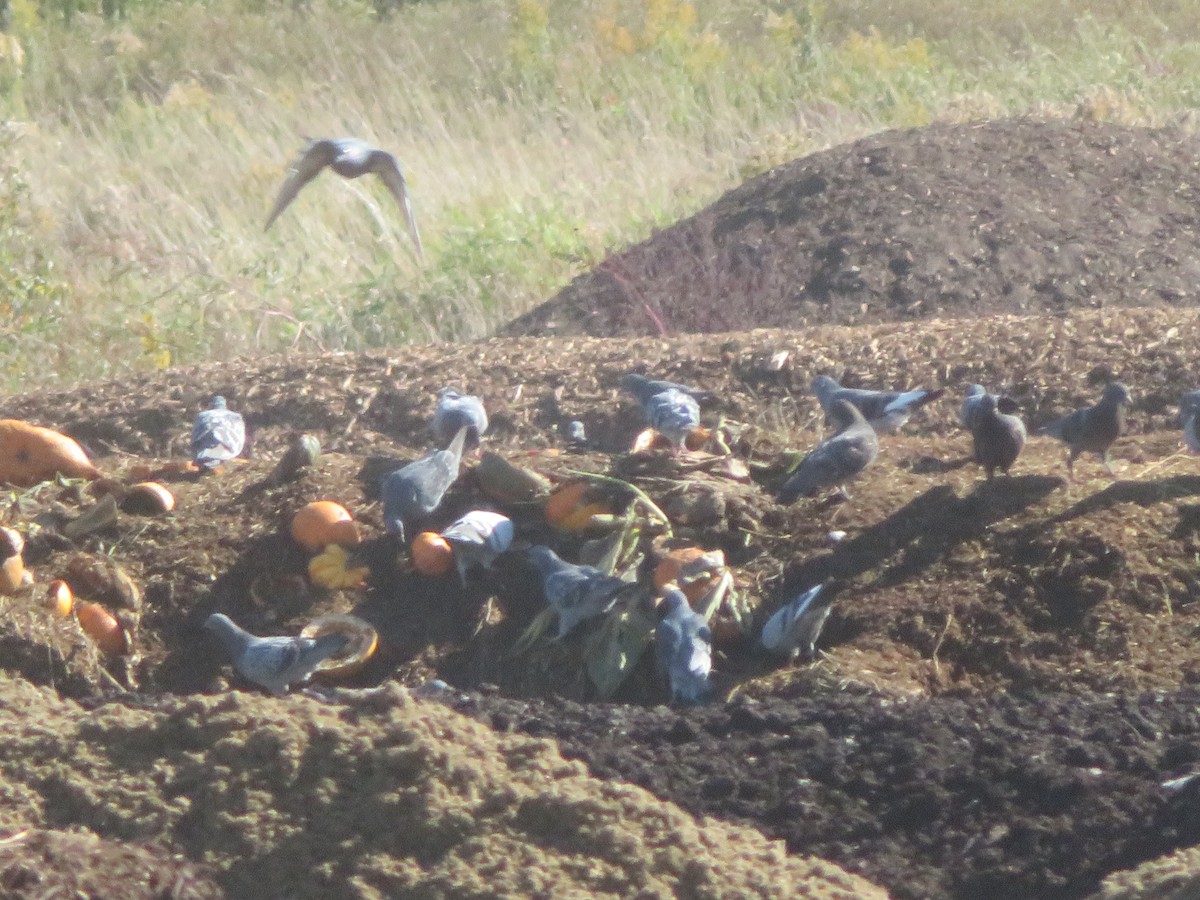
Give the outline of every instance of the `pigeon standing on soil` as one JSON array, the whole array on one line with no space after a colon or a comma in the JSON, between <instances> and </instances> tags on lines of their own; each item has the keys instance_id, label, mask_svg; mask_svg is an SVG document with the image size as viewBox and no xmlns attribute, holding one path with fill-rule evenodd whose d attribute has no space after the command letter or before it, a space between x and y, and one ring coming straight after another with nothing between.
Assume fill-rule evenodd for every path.
<instances>
[{"instance_id":1,"label":"pigeon standing on soil","mask_svg":"<svg viewBox=\"0 0 1200 900\"><path fill-rule=\"evenodd\" d=\"M257 637L245 631L224 614L209 615L204 627L216 635L230 655L235 670L245 678L267 689L277 696L284 696L289 685L306 680L323 661L341 651L348 639L344 634L331 633L314 638L300 637Z\"/></svg>"},{"instance_id":2,"label":"pigeon standing on soil","mask_svg":"<svg viewBox=\"0 0 1200 900\"><path fill-rule=\"evenodd\" d=\"M668 679L673 701L685 705L695 705L703 702L712 694L709 680L712 664L712 633L704 617L692 609L687 598L677 587L664 588L663 607L666 613L656 626L655 633L656 654L659 671Z\"/></svg>"},{"instance_id":3,"label":"pigeon standing on soil","mask_svg":"<svg viewBox=\"0 0 1200 900\"><path fill-rule=\"evenodd\" d=\"M1180 406L1180 418L1186 445L1193 453L1200 453L1200 433L1197 429L1200 412L1200 391L1193 391L1183 395Z\"/></svg>"},{"instance_id":4,"label":"pigeon standing on soil","mask_svg":"<svg viewBox=\"0 0 1200 900\"><path fill-rule=\"evenodd\" d=\"M1014 415L1003 413L998 410L998 398L985 392L973 417L971 428L975 462L985 468L989 482L992 478L997 467L1006 475L1025 445L1027 432L1024 424L1020 418Z\"/></svg>"},{"instance_id":5,"label":"pigeon standing on soil","mask_svg":"<svg viewBox=\"0 0 1200 900\"><path fill-rule=\"evenodd\" d=\"M960 410L960 423L969 431L973 429L974 418L980 409L985 396L994 396L996 403L996 408L1003 414L1014 414L1020 409L1015 400L1005 395L991 395L982 385L974 384L969 386Z\"/></svg>"},{"instance_id":6,"label":"pigeon standing on soil","mask_svg":"<svg viewBox=\"0 0 1200 900\"><path fill-rule=\"evenodd\" d=\"M196 466L203 471L210 471L242 453L245 442L245 424L242 415L227 408L227 401L222 395L213 396L210 408L201 411L194 422L190 445L192 457Z\"/></svg>"},{"instance_id":7,"label":"pigeon standing on soil","mask_svg":"<svg viewBox=\"0 0 1200 900\"><path fill-rule=\"evenodd\" d=\"M1115 477L1109 458L1109 448L1124 431L1125 407L1132 402L1128 388L1122 382L1112 382L1106 388L1099 402L1094 405L1078 409L1038 430L1037 434L1054 437L1065 442L1069 448L1067 463L1069 478L1073 478L1073 465L1076 458L1084 452L1093 452L1100 456L1107 471Z\"/></svg>"},{"instance_id":8,"label":"pigeon standing on soil","mask_svg":"<svg viewBox=\"0 0 1200 900\"><path fill-rule=\"evenodd\" d=\"M700 425L700 412L697 396L707 396L707 393L669 382L652 380L638 374L628 374L621 379L621 387L638 399L642 406L647 423L670 442L674 451L679 452L684 446L688 435Z\"/></svg>"},{"instance_id":9,"label":"pigeon standing on soil","mask_svg":"<svg viewBox=\"0 0 1200 900\"><path fill-rule=\"evenodd\" d=\"M829 415L839 429L835 435L823 441L805 456L780 489L778 500L789 504L801 496L812 496L821 491L836 486L842 486L842 492L848 496L843 484L857 475L877 458L879 450L877 435L858 408L845 399L838 399L830 406Z\"/></svg>"},{"instance_id":10,"label":"pigeon standing on soil","mask_svg":"<svg viewBox=\"0 0 1200 900\"><path fill-rule=\"evenodd\" d=\"M514 526L509 518L498 513L484 510L474 510L465 514L441 532L441 537L452 546L456 565L461 582L465 587L467 571L474 566L489 568L496 557L508 550L514 537Z\"/></svg>"},{"instance_id":11,"label":"pigeon standing on soil","mask_svg":"<svg viewBox=\"0 0 1200 900\"><path fill-rule=\"evenodd\" d=\"M914 410L942 396L944 389L925 390L921 389L904 392L845 388L829 375L819 375L813 381L811 387L827 417L832 419L831 410L833 404L839 400L848 401L858 408L874 430L879 433L894 433L906 422Z\"/></svg>"},{"instance_id":12,"label":"pigeon standing on soil","mask_svg":"<svg viewBox=\"0 0 1200 900\"><path fill-rule=\"evenodd\" d=\"M299 193L301 189L311 181L327 166L343 178L352 179L371 173L378 175L400 206L405 216L407 227L418 257L423 259L423 247L415 219L406 181L394 156L355 138L309 140L291 165L264 228L268 229Z\"/></svg>"},{"instance_id":13,"label":"pigeon standing on soil","mask_svg":"<svg viewBox=\"0 0 1200 900\"><path fill-rule=\"evenodd\" d=\"M383 481L381 491L385 527L388 532L397 536L400 541L406 541L408 530L428 518L439 506L445 494L458 477L464 443L469 429L461 427L447 449L435 451L390 473Z\"/></svg>"},{"instance_id":14,"label":"pigeon standing on soil","mask_svg":"<svg viewBox=\"0 0 1200 900\"><path fill-rule=\"evenodd\" d=\"M541 575L543 591L548 603L558 614L558 637L563 637L586 619L605 614L612 608L617 594L628 585L621 579L604 573L594 567L577 565L564 561L550 548L537 544L527 551Z\"/></svg>"},{"instance_id":15,"label":"pigeon standing on soil","mask_svg":"<svg viewBox=\"0 0 1200 900\"><path fill-rule=\"evenodd\" d=\"M828 583L821 583L811 588L786 603L767 620L760 635L760 644L768 651L792 659L802 654L807 660L815 656L815 646L832 607L833 599L825 589Z\"/></svg>"},{"instance_id":16,"label":"pigeon standing on soil","mask_svg":"<svg viewBox=\"0 0 1200 900\"><path fill-rule=\"evenodd\" d=\"M471 395L463 395L451 388L443 388L438 394L438 401L431 426L431 430L440 448L448 445L460 428L466 427L468 431L465 447L469 452L479 446L483 434L487 431L489 420L482 401L479 397Z\"/></svg>"}]
</instances>

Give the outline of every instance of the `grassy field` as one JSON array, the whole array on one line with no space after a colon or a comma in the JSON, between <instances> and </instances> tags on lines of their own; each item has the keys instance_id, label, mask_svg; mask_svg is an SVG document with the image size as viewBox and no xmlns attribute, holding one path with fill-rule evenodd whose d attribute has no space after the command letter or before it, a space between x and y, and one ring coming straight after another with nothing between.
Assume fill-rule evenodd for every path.
<instances>
[{"instance_id":1,"label":"grassy field","mask_svg":"<svg viewBox=\"0 0 1200 900\"><path fill-rule=\"evenodd\" d=\"M1200 43L1193 0L1093 3L1082 18L1071 0L1015 0L1003 6L934 0L839 0L835 3L649 0L450 0L403 3L384 11L357 0L160 2L129 0L123 17L104 19L97 4L67 16L49 0L40 16L32 0L13 0L13 37L0 36L0 256L0 391L13 392L147 368L284 349L346 349L476 337L544 298L606 254L706 205L737 183L786 160L882 129L1024 113L1196 127L1191 112L1200 106ZM427 251L424 265L413 257L398 209L375 179L347 182L326 174L305 190L269 233L261 227L288 162L307 136L360 135L396 153L407 174Z\"/></svg>"}]
</instances>

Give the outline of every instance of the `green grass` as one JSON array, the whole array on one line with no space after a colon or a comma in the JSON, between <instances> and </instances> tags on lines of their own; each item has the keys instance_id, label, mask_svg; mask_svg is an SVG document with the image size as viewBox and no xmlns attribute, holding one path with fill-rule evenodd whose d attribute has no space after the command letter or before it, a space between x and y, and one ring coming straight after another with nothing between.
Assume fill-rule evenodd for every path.
<instances>
[{"instance_id":1,"label":"green grass","mask_svg":"<svg viewBox=\"0 0 1200 900\"><path fill-rule=\"evenodd\" d=\"M1069 0L1017 0L1003 5L927 0L839 0L835 3L642 0L448 0L399 4L381 19L370 1L314 0L306 7L263 0L208 0L198 4L129 0L125 19L105 20L95 8L39 19L30 0L15 0L22 65L0 51L0 217L0 390L17 391L150 367L294 348L347 349L477 337L547 297L611 252L705 206L730 187L783 161L885 128L1028 113L1152 124L1179 121L1200 104L1200 47L1191 0L1145 3L1098 2L1080 19ZM428 255L423 267L413 258L398 210L377 182L323 176L307 188L268 234L261 227L278 183L304 135L360 135L396 152L408 176Z\"/></svg>"}]
</instances>

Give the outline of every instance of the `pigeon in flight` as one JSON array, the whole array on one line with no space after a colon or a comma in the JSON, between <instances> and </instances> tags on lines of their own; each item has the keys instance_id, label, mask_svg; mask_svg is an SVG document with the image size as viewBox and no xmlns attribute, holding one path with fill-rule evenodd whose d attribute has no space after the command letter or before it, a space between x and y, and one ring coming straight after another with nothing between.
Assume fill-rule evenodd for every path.
<instances>
[{"instance_id":1,"label":"pigeon in flight","mask_svg":"<svg viewBox=\"0 0 1200 900\"><path fill-rule=\"evenodd\" d=\"M986 469L988 481L992 480L996 467L1006 475L1025 445L1027 433L1024 423L1017 416L1000 412L998 408L999 399L994 395L985 393L980 399L978 408L974 411L971 428L975 462Z\"/></svg>"},{"instance_id":2,"label":"pigeon in flight","mask_svg":"<svg viewBox=\"0 0 1200 900\"><path fill-rule=\"evenodd\" d=\"M1067 462L1069 478L1073 478L1073 465L1076 458L1084 452L1093 452L1100 456L1107 471L1115 477L1109 458L1109 448L1124 431L1125 417L1125 407L1132 402L1128 388L1122 382L1112 382L1105 389L1099 402L1094 405L1078 409L1039 429L1037 433L1057 438L1068 445L1069 451Z\"/></svg>"},{"instance_id":3,"label":"pigeon in flight","mask_svg":"<svg viewBox=\"0 0 1200 900\"><path fill-rule=\"evenodd\" d=\"M245 422L239 413L228 409L226 399L218 394L212 398L210 408L200 412L195 420L191 437L190 448L194 464L203 471L210 471L242 453L245 442Z\"/></svg>"},{"instance_id":4,"label":"pigeon in flight","mask_svg":"<svg viewBox=\"0 0 1200 900\"><path fill-rule=\"evenodd\" d=\"M438 400L431 426L431 430L439 447L447 446L461 427L469 428L464 449L470 451L479 446L482 435L487 431L489 420L482 401L478 396L460 394L456 389L444 388L438 392Z\"/></svg>"},{"instance_id":5,"label":"pigeon in flight","mask_svg":"<svg viewBox=\"0 0 1200 900\"><path fill-rule=\"evenodd\" d=\"M832 419L831 408L836 401L845 400L856 406L877 433L894 433L906 422L914 410L942 396L944 389L927 390L921 389L904 392L845 388L829 375L819 375L813 381L811 387L827 417Z\"/></svg>"},{"instance_id":6,"label":"pigeon in flight","mask_svg":"<svg viewBox=\"0 0 1200 900\"><path fill-rule=\"evenodd\" d=\"M667 438L676 454L684 447L687 437L701 423L697 396L711 396L708 392L700 391L670 382L653 380L632 372L621 379L621 387L640 401L647 422L653 429Z\"/></svg>"},{"instance_id":7,"label":"pigeon in flight","mask_svg":"<svg viewBox=\"0 0 1200 900\"><path fill-rule=\"evenodd\" d=\"M829 416L839 428L838 432L820 443L804 457L780 489L778 501L789 504L801 496L811 496L831 487L840 486L857 475L877 458L879 450L877 435L858 408L845 399L833 401L829 409ZM842 492L847 494L843 485Z\"/></svg>"},{"instance_id":8,"label":"pigeon in flight","mask_svg":"<svg viewBox=\"0 0 1200 900\"><path fill-rule=\"evenodd\" d=\"M401 207L405 216L408 230L419 258L423 259L423 249L405 179L394 156L355 138L309 140L290 167L264 228L266 231L295 198L303 187L315 178L326 166L347 179L354 179L369 173L377 174Z\"/></svg>"},{"instance_id":9,"label":"pigeon in flight","mask_svg":"<svg viewBox=\"0 0 1200 900\"><path fill-rule=\"evenodd\" d=\"M564 637L582 621L607 613L612 607L619 592L629 585L621 579L604 573L594 567L577 565L564 561L550 548L536 544L526 552L536 566L542 579L543 591L548 603L558 614L558 637Z\"/></svg>"},{"instance_id":10,"label":"pigeon in flight","mask_svg":"<svg viewBox=\"0 0 1200 900\"><path fill-rule=\"evenodd\" d=\"M825 590L827 582L813 587L787 602L766 621L760 636L760 644L770 652L793 659L802 654L807 660L815 656L815 645L832 607L833 597Z\"/></svg>"},{"instance_id":11,"label":"pigeon in flight","mask_svg":"<svg viewBox=\"0 0 1200 900\"><path fill-rule=\"evenodd\" d=\"M283 696L291 684L301 682L308 678L323 661L341 651L348 639L345 634L331 633L314 638L300 637L257 637L245 631L224 614L215 613L209 616L204 627L215 634L231 657L235 670L248 680L260 685L278 696Z\"/></svg>"},{"instance_id":12,"label":"pigeon in flight","mask_svg":"<svg viewBox=\"0 0 1200 900\"><path fill-rule=\"evenodd\" d=\"M1193 391L1183 395L1180 406L1180 417L1186 445L1193 453L1200 453L1200 433L1197 428L1198 424L1197 418L1200 414L1200 391Z\"/></svg>"},{"instance_id":13,"label":"pigeon in flight","mask_svg":"<svg viewBox=\"0 0 1200 900\"><path fill-rule=\"evenodd\" d=\"M658 669L668 680L673 701L685 705L696 705L705 701L712 694L709 680L712 664L712 633L704 617L692 609L686 596L677 587L669 585L663 590L665 615L658 623L655 630L655 644Z\"/></svg>"},{"instance_id":14,"label":"pigeon in flight","mask_svg":"<svg viewBox=\"0 0 1200 900\"><path fill-rule=\"evenodd\" d=\"M382 482L381 491L385 527L388 532L396 535L401 542L407 540L408 530L430 516L437 509L446 493L458 476L464 443L468 432L468 427L461 427L447 449L434 451L390 473Z\"/></svg>"},{"instance_id":15,"label":"pigeon in flight","mask_svg":"<svg viewBox=\"0 0 1200 900\"><path fill-rule=\"evenodd\" d=\"M467 571L474 566L489 568L496 557L508 550L514 537L514 526L509 518L498 513L484 510L471 510L441 532L441 537L452 546L456 565L462 583L465 587Z\"/></svg>"}]
</instances>

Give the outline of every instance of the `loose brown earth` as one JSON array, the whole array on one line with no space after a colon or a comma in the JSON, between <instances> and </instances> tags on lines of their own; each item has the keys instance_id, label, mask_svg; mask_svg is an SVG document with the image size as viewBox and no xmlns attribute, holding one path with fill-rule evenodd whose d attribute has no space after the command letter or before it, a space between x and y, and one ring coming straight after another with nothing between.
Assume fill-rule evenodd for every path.
<instances>
[{"instance_id":1,"label":"loose brown earth","mask_svg":"<svg viewBox=\"0 0 1200 900\"><path fill-rule=\"evenodd\" d=\"M815 253L791 228L849 236L865 285L896 256L876 241L899 233L914 259L906 277L925 305L853 302L862 324L639 338L501 338L474 345L209 365L64 392L0 399L0 414L62 428L86 444L107 472L122 478L137 464L183 456L194 411L216 391L248 417L252 458L215 477L175 476L178 510L162 518L123 515L115 526L70 542L57 529L95 499L87 487L51 484L10 494L0 519L25 531L38 588L4 601L3 669L85 704L82 710L11 680L0 694L4 707L36 713L58 768L24 760L31 744L18 742L3 771L19 808L6 830L31 830L0 855L0 873L32 864L53 879L56 840L35 830L86 828L128 855L127 867L160 865L158 897L238 893L245 868L268 859L290 885L307 872L316 851L290 852L278 835L304 824L294 808L276 828L270 810L304 779L282 782L268 804L246 792L252 766L227 753L202 778L229 787L201 792L213 818L180 830L178 803L199 804L196 783L170 774L218 754L220 728L187 729L218 701L163 696L239 692L233 707L219 707L229 730L299 715L308 735L409 705L401 693L329 702L248 698L199 625L219 609L257 633L294 633L317 613L354 611L378 627L382 649L347 688L442 678L456 687L442 701L501 730L552 737L597 778L634 782L689 812L755 827L797 854L828 859L903 897L1084 897L1107 875L1200 841L1195 783L1163 788L1199 764L1200 463L1182 452L1173 404L1190 388L1200 323L1193 311L1197 171L1182 134L1008 121L885 135L776 170L696 217L772 261L806 266ZM576 470L612 473L638 484L675 519L676 533L724 551L759 621L795 592L831 575L838 595L817 664L782 669L736 637L722 642L715 665L721 702L699 711L670 710L648 657L609 704L596 703L579 671L580 638L514 658L510 648L543 603L524 564L509 558L463 593L454 580L416 577L383 536L376 493L383 473L424 451L435 389L452 382L483 395L493 415L490 448L559 480ZM853 501L775 504L770 491L792 454L819 439L821 419L806 384L821 371L864 386L943 386L952 394L882 441L881 461L853 486ZM1086 458L1068 486L1059 444L1034 437L1010 478L984 483L954 418L963 386L976 381L1015 396L1031 426L1091 400L1113 375L1132 388L1131 434L1116 444L1117 479ZM615 385L632 366L716 392L704 418L724 421L756 481L680 471L667 458L638 463L624 452L642 422ZM105 660L71 621L51 621L37 594L80 551L113 558L144 590L134 657ZM365 592L320 592L304 579L306 557L285 535L291 512L322 496L343 501L367 527ZM330 829L320 884L387 893L412 875L403 843L365 847ZM133 747L171 789L130 788L135 813L102 765L67 775L80 728L119 758ZM805 295L771 307L733 279L727 297L747 298L739 325L846 320L844 298L814 311ZM284 486L264 483L292 428L317 433L327 451L316 470ZM557 306L558 331L597 327L645 333L616 300L591 293L586 316ZM330 790L358 790L363 762L348 724L318 774ZM997 288L1010 260L1066 292L1052 315L1001 315L1045 308L1039 292ZM721 327L710 294L679 293L702 319L654 307L670 329ZM963 209L988 196L995 255L977 260L961 244L982 239ZM696 265L670 231L626 255L652 251L676 274ZM545 525L536 509L512 509L521 539L578 548ZM479 502L471 474L451 494L446 520ZM466 862L424 890L466 897ZM1169 306L1085 310L1090 300L1146 302L1135 281ZM568 447L559 432L573 418L587 424L589 447ZM769 192L797 192L795 219L779 219ZM548 862L546 884L596 890ZM394 792L405 777L378 760L377 790ZM642 299L674 282L644 278L624 261ZM749 892L729 854L711 865ZM465 726L445 724L447 740L479 740ZM224 843L214 835L237 819L240 838ZM806 190L814 171L838 189ZM1085 247L1066 257L1060 230ZM1114 204L1126 207L1126 226L1111 226ZM733 202L764 214L730 218ZM672 867L648 868L671 889ZM883 148L872 172L863 147ZM947 297L986 298L979 310ZM938 312L961 317L897 322ZM581 797L609 789L588 780ZM788 350L781 370L766 363Z\"/></svg>"}]
</instances>

